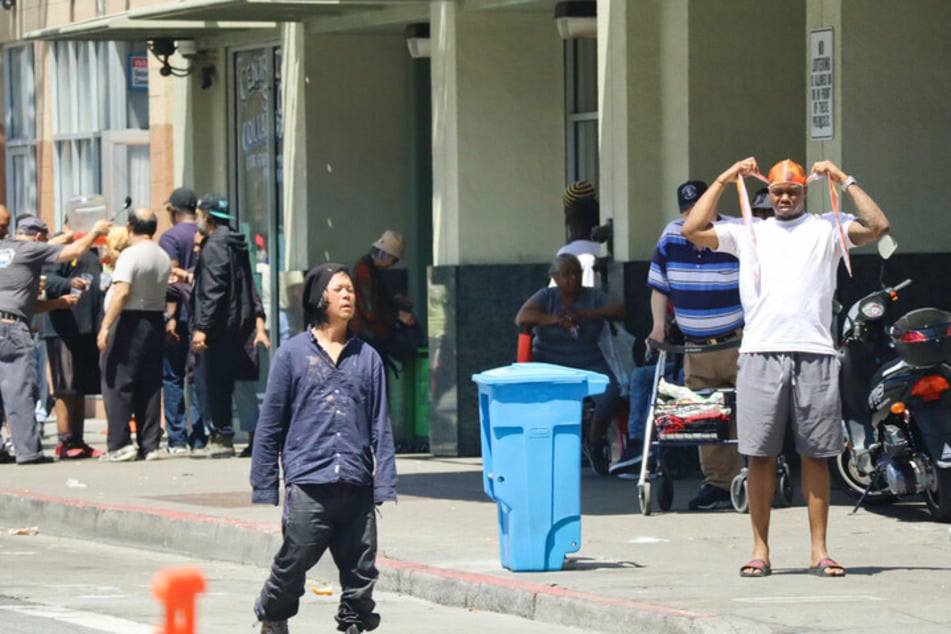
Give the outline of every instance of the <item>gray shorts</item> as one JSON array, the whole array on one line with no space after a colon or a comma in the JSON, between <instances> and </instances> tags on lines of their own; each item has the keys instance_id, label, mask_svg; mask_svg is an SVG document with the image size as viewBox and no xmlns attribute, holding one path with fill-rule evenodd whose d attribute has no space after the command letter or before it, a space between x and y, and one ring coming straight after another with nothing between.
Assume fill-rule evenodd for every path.
<instances>
[{"instance_id":1,"label":"gray shorts","mask_svg":"<svg viewBox=\"0 0 951 634\"><path fill-rule=\"evenodd\" d=\"M776 456L781 452L786 428L791 427L797 451L800 455L816 458L832 457L842 452L844 441L841 424L841 403L839 395L839 361L835 356L809 353L744 353L739 355L737 382L737 407L738 449L741 454L752 456Z\"/></svg>"}]
</instances>

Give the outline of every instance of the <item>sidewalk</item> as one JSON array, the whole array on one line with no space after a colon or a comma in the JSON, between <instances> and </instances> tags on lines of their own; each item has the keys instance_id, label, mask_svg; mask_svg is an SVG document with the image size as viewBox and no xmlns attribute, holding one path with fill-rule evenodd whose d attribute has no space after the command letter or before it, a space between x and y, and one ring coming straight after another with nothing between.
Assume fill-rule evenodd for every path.
<instances>
[{"instance_id":1,"label":"sidewalk","mask_svg":"<svg viewBox=\"0 0 951 634\"><path fill-rule=\"evenodd\" d=\"M820 579L806 574L809 551L806 514L797 486L794 507L774 510L772 532L774 576L766 579L740 579L737 568L749 558L751 541L748 516L731 511L694 513L684 510L698 482L677 480L673 511L644 517L638 512L635 481L582 475L582 549L568 558L564 571L514 574L500 567L496 505L483 494L479 459L440 459L422 455L399 456L399 504L383 504L380 522L380 588L444 604L513 614L537 620L605 632L894 632L944 632L951 626L951 611L946 606L951 580L951 542L947 525L930 522L922 502L850 513L852 505L844 495L834 494L830 518L830 550L849 571L846 579ZM32 466L0 465L6 487L0 490L0 523L6 528L38 526L41 532L266 566L279 546L280 507L251 506L247 459L208 460L176 459L163 461L107 464L89 460ZM101 449L100 421L89 421L86 441ZM311 576L335 581L332 563L327 556Z\"/></svg>"}]
</instances>

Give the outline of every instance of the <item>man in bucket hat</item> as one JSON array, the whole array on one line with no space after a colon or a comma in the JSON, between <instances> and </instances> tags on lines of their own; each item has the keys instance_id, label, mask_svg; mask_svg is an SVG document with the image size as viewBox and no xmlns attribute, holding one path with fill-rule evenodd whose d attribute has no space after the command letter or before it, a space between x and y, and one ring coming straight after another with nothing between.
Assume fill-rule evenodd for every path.
<instances>
[{"instance_id":1,"label":"man in bucket hat","mask_svg":"<svg viewBox=\"0 0 951 634\"><path fill-rule=\"evenodd\" d=\"M858 217L842 213L841 226L835 213L819 215L805 213L806 173L800 165L788 159L778 163L769 171L769 192L775 217L750 224L714 223L717 199L740 178L759 173L756 158L748 157L725 170L699 200L681 232L696 245L736 255L740 263L740 293L746 324L740 349L737 379L737 422L740 453L749 457L748 496L754 543L752 559L739 569L742 577L766 577L772 572L768 539L771 501L775 490L776 457L781 450L786 426L792 430L802 463L802 487L808 510L811 541L809 572L822 577L843 577L846 570L829 556L826 540L830 492L827 458L840 454L843 445L836 351L831 333L832 307L838 265L849 249L877 239L889 230L889 222L877 204L844 171L828 160L813 164L812 175L833 180L853 199Z\"/></svg>"},{"instance_id":2,"label":"man in bucket hat","mask_svg":"<svg viewBox=\"0 0 951 634\"><path fill-rule=\"evenodd\" d=\"M304 282L303 303L310 327L281 345L273 359L252 454L251 477L253 503L279 504L279 465L283 468L285 488L282 531L284 540L253 611L262 622L261 634L287 633L287 620L297 613L308 571L328 548L340 571L342 593L336 618L338 630L351 634L375 629L380 622L371 593L379 574L375 565L377 538L375 506L385 501L396 501L396 471L393 440L385 386L385 370L380 358L370 345L351 335L347 327L355 312L355 289L346 268L341 264L325 263L309 272Z\"/></svg>"},{"instance_id":3,"label":"man in bucket hat","mask_svg":"<svg viewBox=\"0 0 951 634\"><path fill-rule=\"evenodd\" d=\"M391 230L386 230L371 246L370 251L355 264L353 279L357 295L356 310L351 328L354 333L375 348L386 363L392 358L402 363L415 352L415 348L422 342L412 342L416 320L410 311L413 303L409 298L393 292L382 272L392 267L404 256L405 242L401 235ZM409 345L405 345L404 339L410 341Z\"/></svg>"},{"instance_id":4,"label":"man in bucket hat","mask_svg":"<svg viewBox=\"0 0 951 634\"><path fill-rule=\"evenodd\" d=\"M203 237L200 254L195 268L191 310L192 347L197 356L195 369L203 420L211 433L205 447L193 451L190 456L200 458L234 457L235 453L233 444L232 401L235 380L257 380L258 370L256 346L260 343L269 349L270 341L265 329L265 313L252 276L248 246L243 234L233 231L228 223L234 220L228 201L216 194L206 194L197 203L197 229Z\"/></svg>"}]
</instances>

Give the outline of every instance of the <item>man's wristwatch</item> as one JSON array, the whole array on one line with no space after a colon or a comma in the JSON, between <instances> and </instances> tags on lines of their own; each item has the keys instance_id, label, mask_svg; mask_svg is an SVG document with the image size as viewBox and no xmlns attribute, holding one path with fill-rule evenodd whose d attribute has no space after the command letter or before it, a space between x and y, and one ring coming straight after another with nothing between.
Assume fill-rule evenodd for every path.
<instances>
[{"instance_id":1,"label":"man's wristwatch","mask_svg":"<svg viewBox=\"0 0 951 634\"><path fill-rule=\"evenodd\" d=\"M854 176L848 176L842 185L842 191L846 191L850 186L856 184L857 182Z\"/></svg>"}]
</instances>

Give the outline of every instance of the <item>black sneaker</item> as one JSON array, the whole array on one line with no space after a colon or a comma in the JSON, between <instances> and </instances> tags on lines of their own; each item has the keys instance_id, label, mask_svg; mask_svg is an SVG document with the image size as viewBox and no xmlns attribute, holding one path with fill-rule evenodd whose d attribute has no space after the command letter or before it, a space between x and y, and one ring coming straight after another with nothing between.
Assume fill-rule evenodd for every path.
<instances>
[{"instance_id":1,"label":"black sneaker","mask_svg":"<svg viewBox=\"0 0 951 634\"><path fill-rule=\"evenodd\" d=\"M602 439L593 446L585 444L585 452L589 460L592 469L596 475L605 476L609 474L610 460L610 447L606 440Z\"/></svg>"},{"instance_id":2,"label":"black sneaker","mask_svg":"<svg viewBox=\"0 0 951 634\"><path fill-rule=\"evenodd\" d=\"M618 460L610 466L609 471L611 475L631 474L640 471L643 455L643 441L639 439L629 439L627 444Z\"/></svg>"},{"instance_id":3,"label":"black sneaker","mask_svg":"<svg viewBox=\"0 0 951 634\"><path fill-rule=\"evenodd\" d=\"M689 510L714 510L727 509L732 507L732 502L729 492L714 486L708 484L703 486L695 497L689 501L688 506Z\"/></svg>"}]
</instances>

